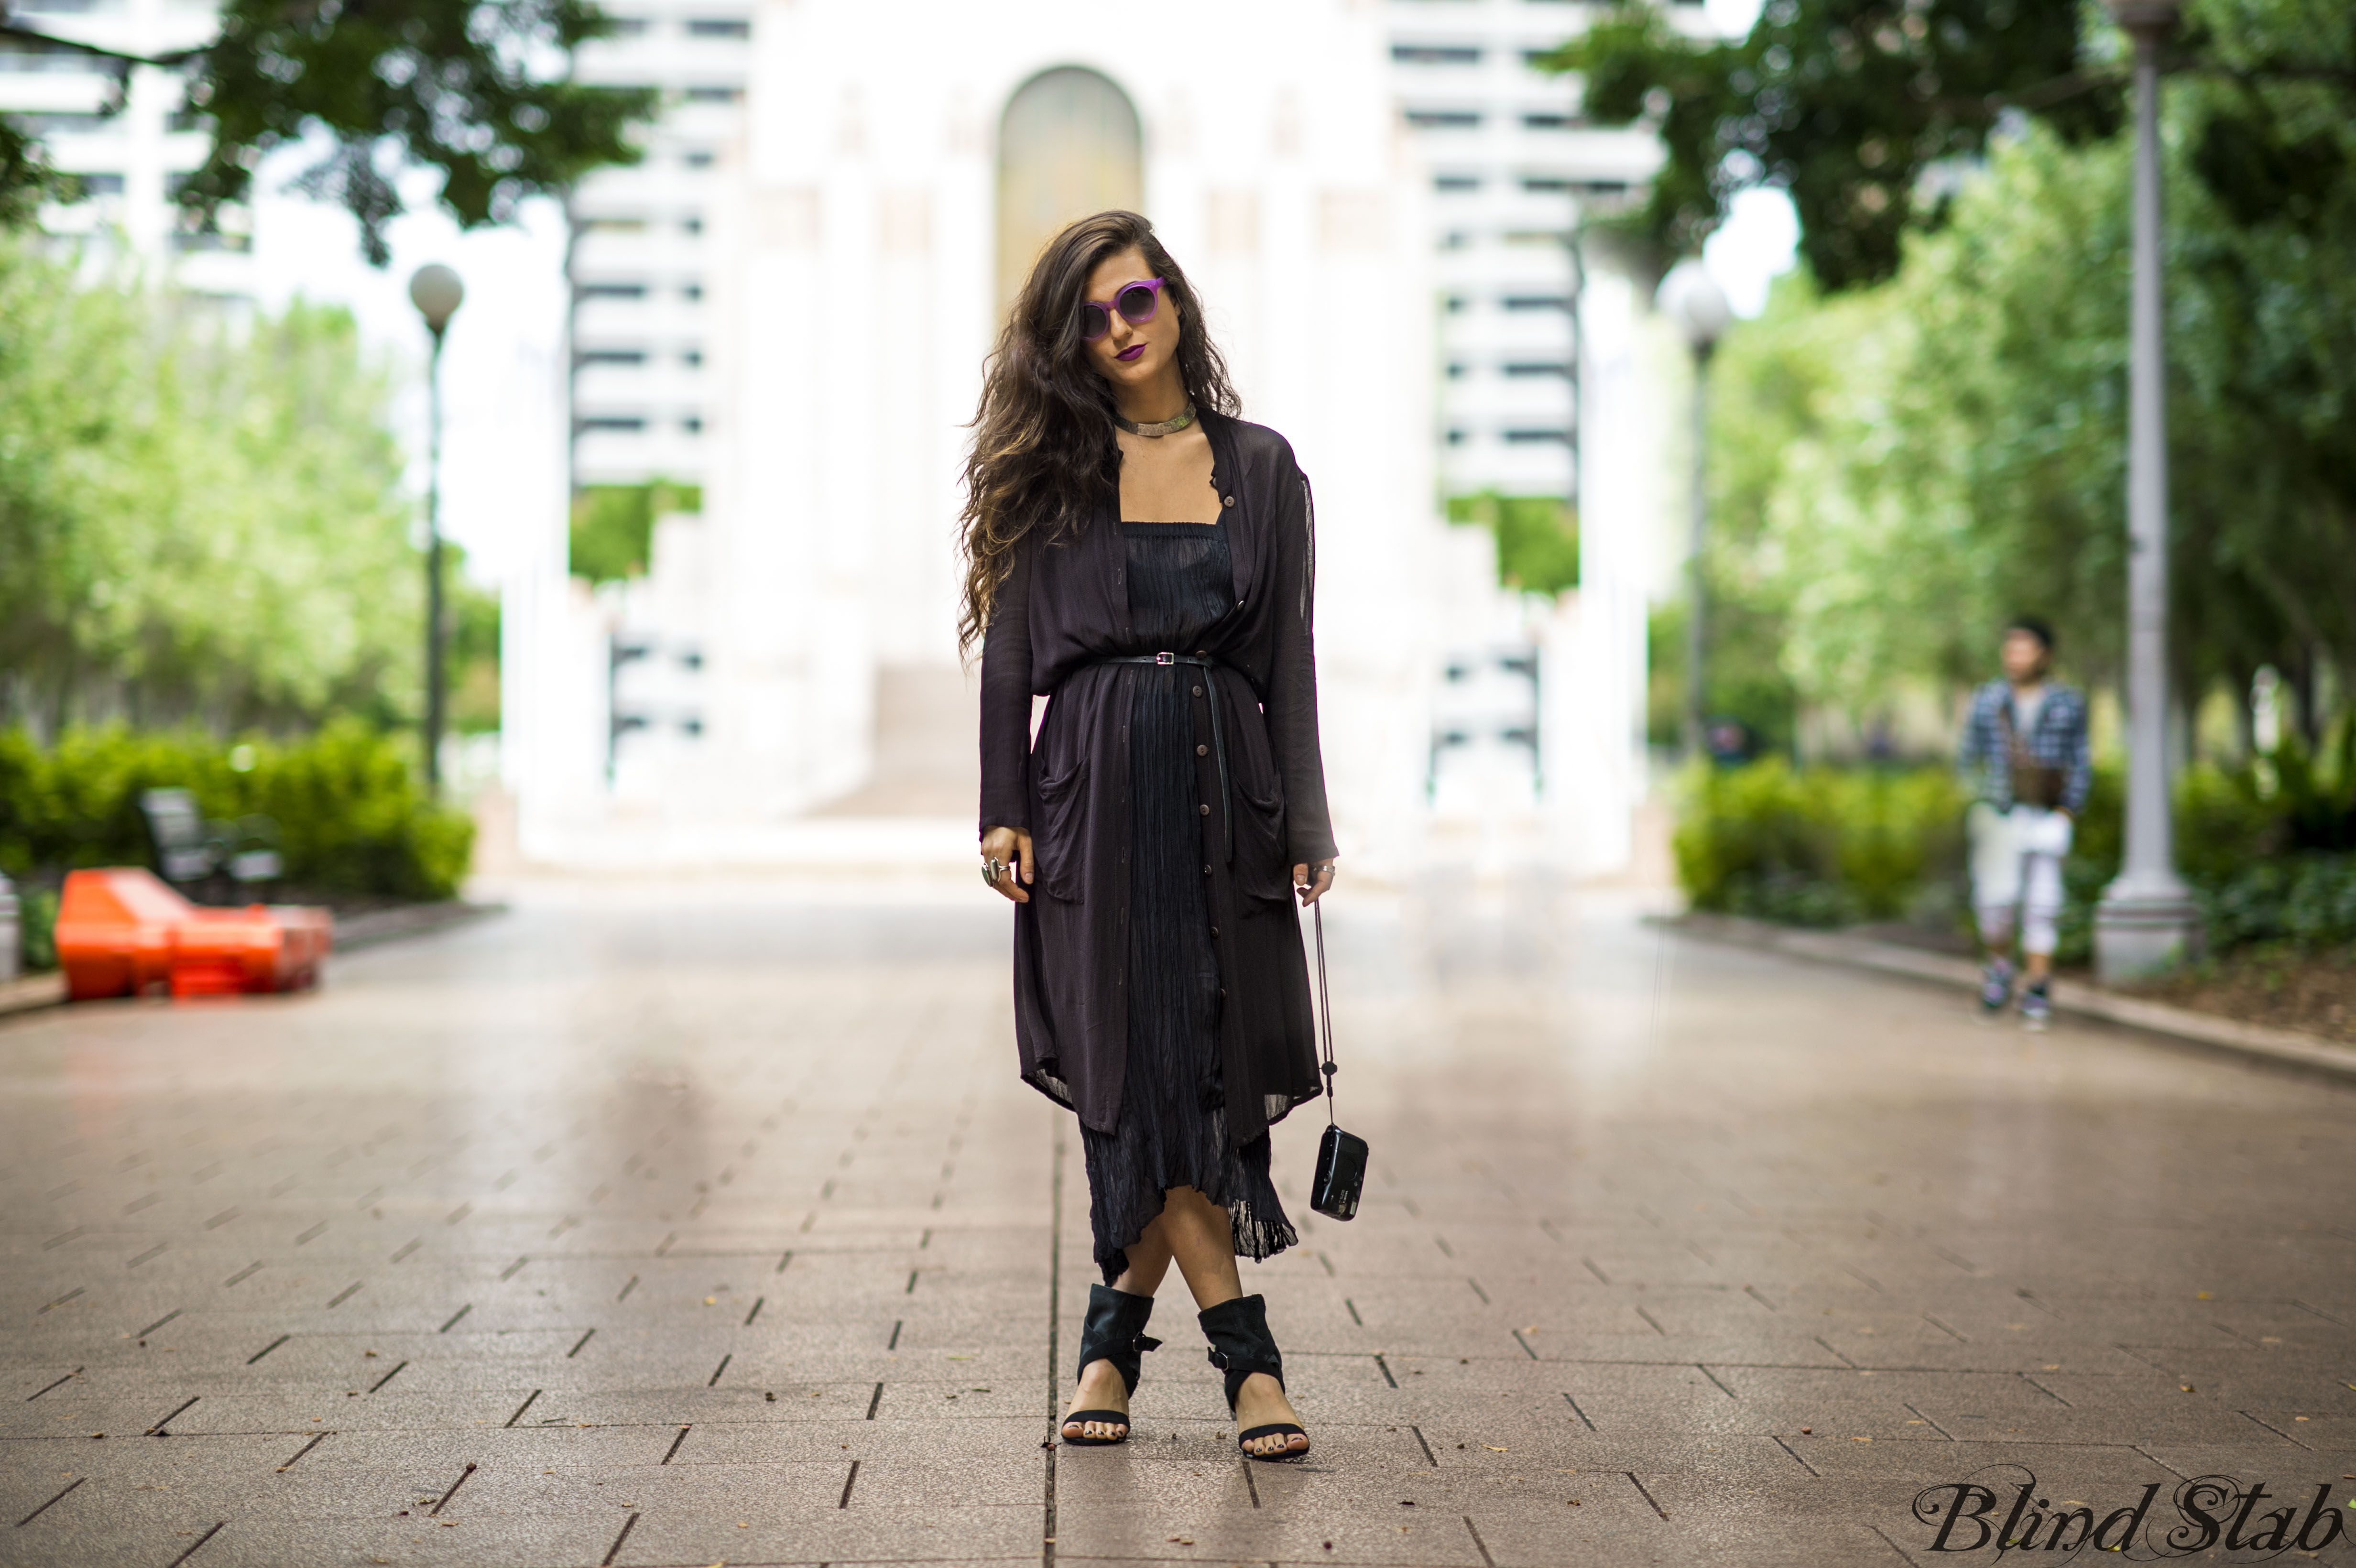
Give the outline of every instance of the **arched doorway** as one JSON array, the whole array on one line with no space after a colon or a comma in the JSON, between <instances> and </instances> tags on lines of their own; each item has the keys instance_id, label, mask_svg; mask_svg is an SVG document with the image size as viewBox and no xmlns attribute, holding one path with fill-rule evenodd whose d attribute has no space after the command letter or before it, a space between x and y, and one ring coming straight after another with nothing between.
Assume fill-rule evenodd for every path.
<instances>
[{"instance_id":1,"label":"arched doorway","mask_svg":"<svg viewBox=\"0 0 2356 1568\"><path fill-rule=\"evenodd\" d=\"M1107 77L1083 67L1057 67L1030 79L1011 97L1001 121L999 141L997 297L1001 313L1010 303L1041 248L1060 229L1076 219L1108 208L1139 209L1142 202L1141 134L1137 113L1127 94Z\"/></svg>"}]
</instances>

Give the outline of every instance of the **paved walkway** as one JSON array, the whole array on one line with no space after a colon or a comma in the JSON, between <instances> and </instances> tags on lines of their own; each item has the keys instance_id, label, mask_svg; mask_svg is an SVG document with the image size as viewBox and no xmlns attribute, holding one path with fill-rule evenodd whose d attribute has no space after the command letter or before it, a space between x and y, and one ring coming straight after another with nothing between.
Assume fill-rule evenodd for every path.
<instances>
[{"instance_id":1,"label":"paved walkway","mask_svg":"<svg viewBox=\"0 0 2356 1568\"><path fill-rule=\"evenodd\" d=\"M1012 1072L1003 912L959 885L541 888L507 917L348 957L318 996L233 1005L108 1004L0 1026L0 1563L703 1565L884 1560L1501 1564L1990 1563L1997 1553L1928 1550L1960 1497L1950 1549L2007 1521L2040 1549L2054 1514L2107 1515L2157 1488L2147 1524L2169 1525L2188 1477L2265 1484L2238 1538L2268 1545L2356 1495L2356 1093L2070 1026L2038 1039L1975 1024L1945 993L1677 939L1611 905L1436 880L1406 897L1340 894L1330 934L1341 968L1344 1117L1376 1150L1367 1210L1347 1226L1310 1216L1301 1195L1321 1117L1280 1128L1279 1177L1305 1244L1256 1271L1319 1448L1301 1467L1242 1463L1174 1275L1126 1449L1048 1448L1090 1271L1076 1137Z\"/></svg>"}]
</instances>

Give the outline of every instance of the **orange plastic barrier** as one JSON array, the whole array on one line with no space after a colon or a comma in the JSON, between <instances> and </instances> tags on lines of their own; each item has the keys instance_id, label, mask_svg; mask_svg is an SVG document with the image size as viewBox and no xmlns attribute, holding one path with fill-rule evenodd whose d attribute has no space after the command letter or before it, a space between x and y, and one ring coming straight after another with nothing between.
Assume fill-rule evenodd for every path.
<instances>
[{"instance_id":1,"label":"orange plastic barrier","mask_svg":"<svg viewBox=\"0 0 2356 1568\"><path fill-rule=\"evenodd\" d=\"M317 983L320 963L332 948L333 926L329 912L315 907L252 905L240 910L198 907L145 869L113 868L68 873L56 925L57 950L72 1000L134 995L165 985L175 997L292 990Z\"/></svg>"}]
</instances>

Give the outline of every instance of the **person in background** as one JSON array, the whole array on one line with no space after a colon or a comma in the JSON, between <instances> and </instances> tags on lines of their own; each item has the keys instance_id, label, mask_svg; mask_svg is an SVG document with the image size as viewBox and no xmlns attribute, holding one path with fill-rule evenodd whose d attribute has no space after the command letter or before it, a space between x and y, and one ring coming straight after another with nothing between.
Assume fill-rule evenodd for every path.
<instances>
[{"instance_id":1,"label":"person in background","mask_svg":"<svg viewBox=\"0 0 2356 1568\"><path fill-rule=\"evenodd\" d=\"M1981 686L1973 696L1958 763L1975 799L1967 819L1973 901L1986 956L1980 1000L1984 1017L1998 1017L2013 998L2016 976L2011 955L2017 924L2027 978L2019 1000L2026 1027L2041 1030L2051 1020L2050 979L2062 898L2062 863L2092 782L2087 706L2082 692L2047 678L2056 643L2051 626L2031 615L2009 622L2000 648L2004 677Z\"/></svg>"}]
</instances>

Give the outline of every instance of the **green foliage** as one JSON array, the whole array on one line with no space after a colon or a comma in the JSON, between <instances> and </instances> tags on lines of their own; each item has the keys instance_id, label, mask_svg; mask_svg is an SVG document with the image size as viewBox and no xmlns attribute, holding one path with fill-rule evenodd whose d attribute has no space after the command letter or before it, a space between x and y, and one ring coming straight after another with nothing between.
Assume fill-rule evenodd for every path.
<instances>
[{"instance_id":1,"label":"green foliage","mask_svg":"<svg viewBox=\"0 0 2356 1568\"><path fill-rule=\"evenodd\" d=\"M1689 774L1674 845L1680 883L1693 906L1797 925L1834 925L1963 903L1965 794L1949 769L1795 770L1778 758L1746 766ZM2310 949L2356 940L2356 853L2294 847L2300 797L2280 788L2263 794L2263 771L2188 768L2176 781L2173 824L2179 865L2202 908L2210 950L2219 955L2253 943L2279 942ZM2098 767L2063 867L2065 899L2056 958L2066 965L2091 959L2094 911L2123 857L2124 778L2117 767Z\"/></svg>"},{"instance_id":2,"label":"green foliage","mask_svg":"<svg viewBox=\"0 0 2356 1568\"><path fill-rule=\"evenodd\" d=\"M475 828L466 813L428 800L403 746L348 719L293 743L249 734L235 750L251 747L251 768L239 770L230 745L206 734L135 731L115 727L71 731L45 749L21 730L0 731L0 869L20 880L48 880L75 867L152 864L152 849L139 805L140 792L154 787L187 787L209 819L266 814L280 825L287 882L307 891L429 899L453 897L466 870Z\"/></svg>"},{"instance_id":3,"label":"green foliage","mask_svg":"<svg viewBox=\"0 0 2356 1568\"><path fill-rule=\"evenodd\" d=\"M1595 16L1583 35L1565 44L1539 67L1578 72L1582 78L1581 104L1587 115L1606 124L1646 121L1663 144L1666 158L1652 182L1645 205L1634 214L1601 220L1631 240L1657 271L1679 255L1695 254L1723 217L1726 204L1739 185L1751 183L1747 167L1739 175L1728 167L1719 126L1740 115L1744 104L1732 82L1742 50L1739 47L1689 42L1657 6L1632 0Z\"/></svg>"},{"instance_id":4,"label":"green foliage","mask_svg":"<svg viewBox=\"0 0 2356 1568\"><path fill-rule=\"evenodd\" d=\"M500 662L502 606L498 595L461 578L452 584L449 713L452 729L460 733L493 732L500 729Z\"/></svg>"},{"instance_id":5,"label":"green foliage","mask_svg":"<svg viewBox=\"0 0 2356 1568\"><path fill-rule=\"evenodd\" d=\"M2340 834L2356 826L2356 816L2330 815L2329 806L2345 774L2305 763L2303 748L2291 741L2259 763L2231 770L2203 764L2185 770L2176 780L2173 821L2177 863L2202 909L2209 951L2220 955L2254 943L2282 942L2309 949L2356 939L2356 856L2331 848ZM2124 777L2115 767L2101 767L2064 867L2065 903L2057 957L2066 964L2090 961L2095 905L2123 863ZM2305 779L2286 788L2282 779Z\"/></svg>"},{"instance_id":6,"label":"green foliage","mask_svg":"<svg viewBox=\"0 0 2356 1568\"><path fill-rule=\"evenodd\" d=\"M1579 542L1576 512L1559 498L1548 496L1508 496L1493 490L1448 499L1447 515L1452 524L1479 524L1495 535L1501 582L1526 592L1554 594L1578 584L1579 577Z\"/></svg>"},{"instance_id":7,"label":"green foliage","mask_svg":"<svg viewBox=\"0 0 2356 1568\"><path fill-rule=\"evenodd\" d=\"M2269 754L2234 770L2199 765L2179 775L2176 785L2175 826L2178 866L2195 891L2202 908L2209 948L2221 955L2247 944L2277 941L2308 950L2356 938L2356 715L2340 720L2336 736L2317 756L2294 736ZM2120 848L2115 841L2097 846L2103 852L2084 879L2096 893L2120 862Z\"/></svg>"},{"instance_id":8,"label":"green foliage","mask_svg":"<svg viewBox=\"0 0 2356 1568\"><path fill-rule=\"evenodd\" d=\"M1779 663L1784 621L1749 594L1724 591L1713 599L1707 630L1705 712L1711 720L1730 719L1741 724L1751 736L1754 754L1794 751L1799 709L1796 688ZM1687 702L1687 603L1682 596L1659 606L1648 618L1646 731L1648 743L1664 748L1680 745ZM1720 550L1712 560L1714 572L1730 562L1737 552Z\"/></svg>"},{"instance_id":9,"label":"green foliage","mask_svg":"<svg viewBox=\"0 0 2356 1568\"><path fill-rule=\"evenodd\" d=\"M1693 39L1646 0L1625 0L1554 56L1555 68L1583 73L1585 112L1604 123L1652 121L1668 156L1632 228L1661 259L1697 252L1738 188L1764 182L1789 191L1802 222L1802 248L1815 278L1831 289L1875 283L1897 270L1902 233L1924 205L1935 215L1940 197L1926 195L1926 170L1981 153L2007 107L2031 107L2071 133L2106 132L2117 123L2116 80L2105 77L2095 93L2054 91L2079 67L2088 8L2072 0L1944 0L1932 7L1889 0L1769 0L1748 37L1730 44Z\"/></svg>"},{"instance_id":10,"label":"green foliage","mask_svg":"<svg viewBox=\"0 0 2356 1568\"><path fill-rule=\"evenodd\" d=\"M2257 943L2280 942L2308 950L2356 942L2356 854L2311 853L2244 865L2203 890L2202 903L2210 948L2220 953Z\"/></svg>"},{"instance_id":11,"label":"green foliage","mask_svg":"<svg viewBox=\"0 0 2356 1568\"><path fill-rule=\"evenodd\" d=\"M59 901L59 890L43 885L36 884L18 888L20 969L27 974L52 971L58 966L54 930Z\"/></svg>"},{"instance_id":12,"label":"green foliage","mask_svg":"<svg viewBox=\"0 0 2356 1568\"><path fill-rule=\"evenodd\" d=\"M2126 44L2096 6L2072 0L1943 0L1930 7L1890 0L1770 0L1745 39L1725 43L1693 39L1644 0L1626 0L1552 58L1555 69L1583 72L1586 111L1602 122L1654 123L1668 155L1645 207L1624 226L1661 259L1697 252L1739 188L1764 183L1790 192L1801 222L1803 252L1816 281L1832 291L1875 283L1899 269L1907 229L1942 220L1956 171L1988 150L2009 114L2028 114L2073 145L2111 135L2122 122ZM2349 196L2351 119L2356 119L2356 14L2338 0L2190 0L2182 34L2169 48L2176 92L2193 99L2195 131L2181 145L2202 190L2249 236L2325 238L2339 231Z\"/></svg>"},{"instance_id":13,"label":"green foliage","mask_svg":"<svg viewBox=\"0 0 2356 1568\"><path fill-rule=\"evenodd\" d=\"M2097 764L2087 799L2074 819L2071 851L2062 865L2065 903L2058 921L2057 962L2073 966L2092 962L2094 912L2104 889L2117 874L2124 856L2125 781L2123 771L2114 764ZM2198 859L2205 853L2191 842L2179 819L2175 838L2180 865L2189 854ZM2181 775L2178 781L2179 795L2189 787L2200 792L2207 787Z\"/></svg>"},{"instance_id":14,"label":"green foliage","mask_svg":"<svg viewBox=\"0 0 2356 1568\"><path fill-rule=\"evenodd\" d=\"M2123 644L2128 157L2124 144L2073 149L2038 132L1997 147L1941 232L1910 241L1904 270L1885 286L1824 298L1804 279L1786 280L1762 319L1731 332L1714 365L1712 582L1718 596L1781 620L1780 664L1806 701L1853 712L1876 709L1906 689L1950 690L1986 672L1993 630L2010 613L2034 611L2057 624L2071 677L2099 686L2115 676ZM2286 236L2271 246L2211 220L2201 190L2179 171L2169 197L2178 222L2170 282L2173 646L2178 690L2246 689L2266 663L2312 685L2317 656L2339 660L2344 690L2356 665L2356 193L2351 193L2344 240L2317 254Z\"/></svg>"},{"instance_id":15,"label":"green foliage","mask_svg":"<svg viewBox=\"0 0 2356 1568\"><path fill-rule=\"evenodd\" d=\"M390 261L385 228L404 210L391 175L379 165L388 143L410 161L441 170L440 203L464 228L509 220L525 196L564 191L594 167L637 161L632 132L658 109L653 89L590 86L571 79L571 55L582 41L611 33L613 25L591 0L380 0L364 7L283 5L280 0L226 0L218 34L206 46L147 62L186 70L188 103L209 119L213 138L207 159L182 185L178 199L195 225L210 228L221 205L246 199L254 168L272 149L324 131L334 149L296 183L311 196L337 201L359 222L364 254L377 267ZM27 220L45 177L41 165L0 131L0 219ZM17 34L123 61L134 59L10 24Z\"/></svg>"},{"instance_id":16,"label":"green foliage","mask_svg":"<svg viewBox=\"0 0 2356 1568\"><path fill-rule=\"evenodd\" d=\"M1632 11L1576 46L1595 113L1635 113L1654 87L1665 91L1671 156L1649 221L1668 245L1687 248L1715 222L1723 192L1762 175L1794 189L1815 277L1785 280L1764 318L1730 332L1713 365L1711 613L1753 611L1780 628L1765 638L1803 703L1858 714L1947 694L1987 670L1993 627L2025 610L2058 624L2071 677L2098 687L2115 677L2122 650L2131 150L2124 137L2087 141L2094 122L2056 129L2053 114L1987 142L1979 166L1946 165L1937 231L1888 229L1895 198L1868 225L1811 206L1807 179L1779 176L1751 140L1765 103L1824 111L1794 130L1832 184L1874 180L1917 156L1866 158L1890 120L1948 111L1857 95L1864 83L1921 51L1861 43L1906 24L1899 10L1832 0L1778 0L1742 46L1691 46ZM2311 727L2323 692L2356 685L2356 9L2324 0L2192 0L2181 51L2196 68L2169 74L2162 140L2167 191L2173 683L2179 691L2244 690L2262 666L2282 672ZM2090 75L2116 74L2118 40L2092 6L2042 7L1991 48L2058 48L2066 10L2093 29L2075 46ZM1933 9L1922 48L1973 50L1995 12L1972 5ZM1690 155L1676 150L1687 106L1717 126ZM1826 26L1814 42L1788 32L1814 16ZM1731 91L1744 103L1730 116L1711 94Z\"/></svg>"},{"instance_id":17,"label":"green foliage","mask_svg":"<svg viewBox=\"0 0 2356 1568\"><path fill-rule=\"evenodd\" d=\"M2326 648L2344 693L2356 684L2356 180L2340 172L2356 165L2356 9L2330 0L2197 0L2194 44L2216 69L2171 78L2168 102L2170 219L2171 510L2179 577L2175 624L2182 643L2179 678L2202 683L2218 672L2244 691L2255 668L2271 663L2298 688L2310 725L2318 724L2316 653Z\"/></svg>"},{"instance_id":18,"label":"green foliage","mask_svg":"<svg viewBox=\"0 0 2356 1568\"><path fill-rule=\"evenodd\" d=\"M498 592L477 585L466 574L465 549L445 540L445 592L450 631L447 647L448 720L452 731L461 734L493 732L500 729L501 696L500 670L502 603Z\"/></svg>"},{"instance_id":19,"label":"green foliage","mask_svg":"<svg viewBox=\"0 0 2356 1568\"><path fill-rule=\"evenodd\" d=\"M701 488L659 479L642 485L584 485L574 496L569 539L570 572L594 582L623 580L645 574L649 563L653 528L658 517L676 512L701 512Z\"/></svg>"},{"instance_id":20,"label":"green foliage","mask_svg":"<svg viewBox=\"0 0 2356 1568\"><path fill-rule=\"evenodd\" d=\"M43 144L27 134L5 116L0 116L0 231L31 225L43 200L63 198L72 176L60 174L50 165Z\"/></svg>"},{"instance_id":21,"label":"green foliage","mask_svg":"<svg viewBox=\"0 0 2356 1568\"><path fill-rule=\"evenodd\" d=\"M2297 736L2289 737L2242 776L2244 793L2270 803L2282 818L2285 847L2297 850L2340 851L2356 849L2356 713L2344 714L2336 726L2336 735L2314 756Z\"/></svg>"},{"instance_id":22,"label":"green foliage","mask_svg":"<svg viewBox=\"0 0 2356 1568\"><path fill-rule=\"evenodd\" d=\"M1927 300L1933 284L1901 295L1922 269L1887 289L1823 299L1803 278L1779 285L1763 317L1730 334L1713 363L1711 587L1714 616L1751 613L1772 625L1760 634L1769 662L1792 683L1796 699L1858 713L1890 705L1911 681L1963 682L1980 671L2009 585L2000 553L1977 547L1956 467L1968 459L1954 446L1962 419L1947 400L1967 388L1926 386L1912 374L1931 326L1917 307L1954 313L1954 299Z\"/></svg>"},{"instance_id":23,"label":"green foliage","mask_svg":"<svg viewBox=\"0 0 2356 1568\"><path fill-rule=\"evenodd\" d=\"M177 315L171 300L115 285L78 286L70 270L21 241L0 238L0 667L12 676L0 699L50 730L81 714L123 713L149 725L198 717L218 728L308 723L338 709L388 720L416 708L422 590L399 450L386 425L387 378L363 357L348 315L300 303L233 329L218 317Z\"/></svg>"},{"instance_id":24,"label":"green foliage","mask_svg":"<svg viewBox=\"0 0 2356 1568\"><path fill-rule=\"evenodd\" d=\"M1963 795L1951 772L1942 769L1876 770L1795 769L1779 756L1738 768L1697 770L1685 780L1685 804L1673 843L1679 880L1695 907L1804 925L1833 925L1901 915L1941 877L1951 877L1962 862Z\"/></svg>"}]
</instances>

